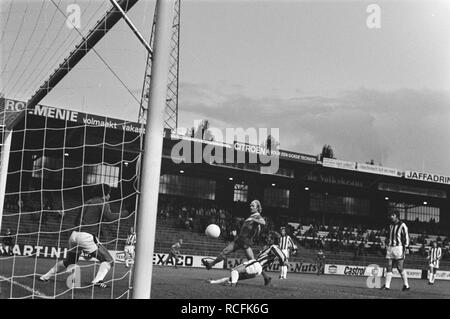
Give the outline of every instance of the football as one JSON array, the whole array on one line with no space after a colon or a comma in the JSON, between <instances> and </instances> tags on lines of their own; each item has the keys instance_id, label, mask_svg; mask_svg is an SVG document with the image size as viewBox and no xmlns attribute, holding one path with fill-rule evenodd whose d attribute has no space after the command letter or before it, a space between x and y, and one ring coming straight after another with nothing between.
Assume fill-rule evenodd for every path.
<instances>
[{"instance_id":1,"label":"football","mask_svg":"<svg viewBox=\"0 0 450 319\"><path fill-rule=\"evenodd\" d=\"M207 237L214 238L218 238L220 235L220 227L215 224L211 224L206 228L205 233L205 234Z\"/></svg>"}]
</instances>

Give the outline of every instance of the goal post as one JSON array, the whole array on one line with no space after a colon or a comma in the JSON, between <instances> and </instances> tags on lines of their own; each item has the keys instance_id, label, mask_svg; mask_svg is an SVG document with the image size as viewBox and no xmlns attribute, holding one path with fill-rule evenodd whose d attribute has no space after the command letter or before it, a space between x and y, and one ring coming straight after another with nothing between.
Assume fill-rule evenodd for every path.
<instances>
[{"instance_id":1,"label":"goal post","mask_svg":"<svg viewBox=\"0 0 450 319\"><path fill-rule=\"evenodd\" d=\"M6 185L8 174L8 167L10 151L12 135L12 131L7 130L5 126L0 127L2 131L1 151L0 164L0 229L1 231L3 213L5 198L6 189Z\"/></svg>"},{"instance_id":2,"label":"goal post","mask_svg":"<svg viewBox=\"0 0 450 319\"><path fill-rule=\"evenodd\" d=\"M166 103L170 48L170 42L175 0L158 0L156 4L156 17L155 36L153 52L152 77L150 87L150 97L147 112L147 118L141 176L141 186L139 200L139 208L137 228L136 263L135 262L133 299L146 299L151 297L151 291L153 256L155 239L157 211L163 141L164 118Z\"/></svg>"}]
</instances>

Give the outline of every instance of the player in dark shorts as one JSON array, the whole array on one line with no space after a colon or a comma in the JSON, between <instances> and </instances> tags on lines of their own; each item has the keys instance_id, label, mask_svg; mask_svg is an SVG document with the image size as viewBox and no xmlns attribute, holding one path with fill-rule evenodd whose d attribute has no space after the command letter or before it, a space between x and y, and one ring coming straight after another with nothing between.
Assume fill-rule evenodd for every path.
<instances>
[{"instance_id":1,"label":"player in dark shorts","mask_svg":"<svg viewBox=\"0 0 450 319\"><path fill-rule=\"evenodd\" d=\"M216 264L225 259L226 256L231 253L240 250L244 250L245 253L248 260L253 260L254 256L252 248L253 244L253 240L258 236L261 230L261 226L264 226L266 223L264 219L261 215L262 207L258 200L253 200L250 205L251 214L244 222L238 235L235 240L229 243L227 247L225 247L221 253L216 257L214 261L210 262L205 259L202 260L203 265L209 270ZM271 278L263 271L262 275L267 286L270 282Z\"/></svg>"}]
</instances>

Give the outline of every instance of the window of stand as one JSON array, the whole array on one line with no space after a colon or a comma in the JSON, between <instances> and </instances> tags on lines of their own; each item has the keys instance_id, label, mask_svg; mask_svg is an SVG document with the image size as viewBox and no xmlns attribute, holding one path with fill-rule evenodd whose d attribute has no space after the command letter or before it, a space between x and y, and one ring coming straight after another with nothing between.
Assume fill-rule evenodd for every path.
<instances>
[{"instance_id":1,"label":"window of stand","mask_svg":"<svg viewBox=\"0 0 450 319\"><path fill-rule=\"evenodd\" d=\"M290 192L288 189L270 188L266 188L264 191L264 201L265 205L272 207L290 208L289 207L289 198Z\"/></svg>"},{"instance_id":2,"label":"window of stand","mask_svg":"<svg viewBox=\"0 0 450 319\"><path fill-rule=\"evenodd\" d=\"M216 181L212 180L206 179L187 176L176 175L170 174L165 174L160 177L160 187L159 192L160 194L175 195L213 200L215 200Z\"/></svg>"},{"instance_id":3,"label":"window of stand","mask_svg":"<svg viewBox=\"0 0 450 319\"><path fill-rule=\"evenodd\" d=\"M120 168L115 166L104 164L100 164L92 166L86 165L84 169L85 171L85 184L97 184L104 183L109 185L114 188L118 187L119 180L119 176Z\"/></svg>"},{"instance_id":4,"label":"window of stand","mask_svg":"<svg viewBox=\"0 0 450 319\"><path fill-rule=\"evenodd\" d=\"M234 187L234 202L247 202L248 198L248 185L242 184L235 184Z\"/></svg>"},{"instance_id":5,"label":"window of stand","mask_svg":"<svg viewBox=\"0 0 450 319\"><path fill-rule=\"evenodd\" d=\"M438 224L440 220L440 210L438 207L434 207L425 205L410 205L403 203L391 203L391 207L398 210L400 213L400 219L408 221L428 222L433 221Z\"/></svg>"}]
</instances>

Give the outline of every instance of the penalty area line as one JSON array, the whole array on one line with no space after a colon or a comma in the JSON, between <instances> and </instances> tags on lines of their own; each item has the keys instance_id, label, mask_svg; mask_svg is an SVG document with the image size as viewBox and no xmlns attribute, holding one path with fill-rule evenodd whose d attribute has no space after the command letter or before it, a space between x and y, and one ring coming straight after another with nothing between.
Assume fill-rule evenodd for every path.
<instances>
[{"instance_id":1,"label":"penalty area line","mask_svg":"<svg viewBox=\"0 0 450 319\"><path fill-rule=\"evenodd\" d=\"M37 290L35 290L32 288L26 285L20 283L12 279L0 275L0 279L11 283L26 290L27 291L32 293L40 298L49 299L55 299L42 293Z\"/></svg>"}]
</instances>

